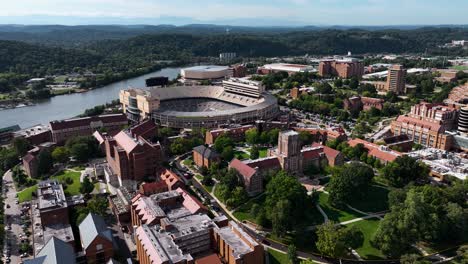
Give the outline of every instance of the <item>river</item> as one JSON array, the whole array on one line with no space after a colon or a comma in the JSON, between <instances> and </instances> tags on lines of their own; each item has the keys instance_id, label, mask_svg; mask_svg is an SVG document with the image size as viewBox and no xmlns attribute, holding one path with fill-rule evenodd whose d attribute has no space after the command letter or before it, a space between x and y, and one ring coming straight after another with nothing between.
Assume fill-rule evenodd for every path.
<instances>
[{"instance_id":1,"label":"river","mask_svg":"<svg viewBox=\"0 0 468 264\"><path fill-rule=\"evenodd\" d=\"M0 128L18 124L22 128L27 128L39 124L48 124L49 121L65 119L73 117L83 113L85 109L87 109L110 102L118 98L118 94L120 90L130 87L141 88L145 88L145 80L150 77L161 76L169 77L169 79L175 79L180 72L180 67L166 68L148 74L118 82L83 93L78 93L67 95L56 96L39 102L32 106L17 108L2 110L0 112Z\"/></svg>"}]
</instances>

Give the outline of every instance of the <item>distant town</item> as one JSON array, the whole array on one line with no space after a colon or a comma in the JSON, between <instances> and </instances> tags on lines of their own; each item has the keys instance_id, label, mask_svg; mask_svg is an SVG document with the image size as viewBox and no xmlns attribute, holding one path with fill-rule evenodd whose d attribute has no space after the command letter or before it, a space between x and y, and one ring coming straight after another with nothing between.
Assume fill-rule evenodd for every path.
<instances>
[{"instance_id":1,"label":"distant town","mask_svg":"<svg viewBox=\"0 0 468 264\"><path fill-rule=\"evenodd\" d=\"M183 67L175 80L164 75L147 78L144 87L125 87L112 95L116 99L82 111L81 115L28 127L17 125L0 128L0 170L2 174L2 230L3 260L8 263L148 263L159 264L178 263L213 264L304 263L465 263L468 252L467 200L468 150L468 57L393 54L355 55L351 51L346 55L273 57L247 60L234 52L224 52L215 58ZM92 82L97 77L92 71L32 78L19 85L23 100L8 97L1 101L1 108L27 107L43 103L29 94L44 91L67 101L67 94L86 92ZM456 40L438 47L443 49L468 48L468 40Z\"/></svg>"}]
</instances>

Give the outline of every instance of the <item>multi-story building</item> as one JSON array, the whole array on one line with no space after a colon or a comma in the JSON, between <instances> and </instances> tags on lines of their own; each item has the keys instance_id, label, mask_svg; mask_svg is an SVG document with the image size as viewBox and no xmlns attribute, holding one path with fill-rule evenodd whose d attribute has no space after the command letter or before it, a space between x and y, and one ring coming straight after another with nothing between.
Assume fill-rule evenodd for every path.
<instances>
[{"instance_id":1,"label":"multi-story building","mask_svg":"<svg viewBox=\"0 0 468 264\"><path fill-rule=\"evenodd\" d=\"M252 97L259 98L265 90L265 86L260 82L248 80L249 79L235 78L230 78L230 79L223 81L223 86L225 90L226 91L234 94L238 94L247 96Z\"/></svg>"},{"instance_id":2,"label":"multi-story building","mask_svg":"<svg viewBox=\"0 0 468 264\"><path fill-rule=\"evenodd\" d=\"M156 134L156 125L150 120L129 129L122 131L113 137L107 136L105 140L106 158L112 175L116 176L120 187L124 181L129 180L140 182L147 178L155 178L158 170L163 160L163 153L161 145L157 142L153 142L151 137ZM140 130L139 127L145 127L145 130Z\"/></svg>"},{"instance_id":3,"label":"multi-story building","mask_svg":"<svg viewBox=\"0 0 468 264\"><path fill-rule=\"evenodd\" d=\"M245 189L250 196L254 196L255 195L263 192L263 176L258 170L258 168L252 168L247 164L237 159L233 159L229 164L229 169L233 169L237 171L240 176L241 176L244 183Z\"/></svg>"},{"instance_id":4,"label":"multi-story building","mask_svg":"<svg viewBox=\"0 0 468 264\"><path fill-rule=\"evenodd\" d=\"M405 90L406 80L406 69L401 65L394 65L388 69L388 73L386 87L386 91L391 91L397 94L402 94L406 92Z\"/></svg>"},{"instance_id":5,"label":"multi-story building","mask_svg":"<svg viewBox=\"0 0 468 264\"><path fill-rule=\"evenodd\" d=\"M79 204L84 203L83 197L74 197L66 198L62 185L55 180L49 180L38 183L37 196L37 203L31 206L31 211L33 231L33 249L36 256L40 253L42 249L50 239L55 237L68 244L73 248L75 247L75 241L72 229L69 220L69 207Z\"/></svg>"},{"instance_id":6,"label":"multi-story building","mask_svg":"<svg viewBox=\"0 0 468 264\"><path fill-rule=\"evenodd\" d=\"M34 145L38 145L46 142L50 142L51 140L51 132L48 126L44 125L38 125L24 129L21 130L14 133L14 137L20 137L26 139L30 144Z\"/></svg>"},{"instance_id":7,"label":"multi-story building","mask_svg":"<svg viewBox=\"0 0 468 264\"><path fill-rule=\"evenodd\" d=\"M160 104L159 99L156 97L152 96L151 92L146 90L140 89L130 89L126 90L121 90L119 94L119 98L121 105L122 103L123 111L126 114L128 119L133 122L138 122L147 119L149 119L153 110L158 109Z\"/></svg>"},{"instance_id":8,"label":"multi-story building","mask_svg":"<svg viewBox=\"0 0 468 264\"><path fill-rule=\"evenodd\" d=\"M318 168L322 168L326 165L333 166L341 166L344 162L344 157L342 153L320 144L316 143L311 146L301 147L299 139L299 134L295 131L287 131L279 133L278 143L278 147L268 150L267 157L254 160L239 161L235 159L230 163L229 167L236 170L239 174L250 194L255 194L262 191L262 177L268 172L273 171L284 170L291 174L301 175L303 171L311 166Z\"/></svg>"},{"instance_id":9,"label":"multi-story building","mask_svg":"<svg viewBox=\"0 0 468 264\"><path fill-rule=\"evenodd\" d=\"M236 60L237 54L234 52L224 52L219 54L219 58L221 62L230 62L234 60L235 58Z\"/></svg>"},{"instance_id":10,"label":"multi-story building","mask_svg":"<svg viewBox=\"0 0 468 264\"><path fill-rule=\"evenodd\" d=\"M356 96L354 97L348 98L344 100L344 108L345 110L354 111L363 111L361 110L367 111L374 107L375 108L381 110L383 109L384 100L379 98L364 97Z\"/></svg>"},{"instance_id":11,"label":"multi-story building","mask_svg":"<svg viewBox=\"0 0 468 264\"><path fill-rule=\"evenodd\" d=\"M245 132L256 127L253 125L247 125L243 126L239 126L230 128L224 128L211 130L206 132L205 139L205 143L209 145L212 145L218 137L222 135L226 135L231 138L235 141L240 141L245 139Z\"/></svg>"},{"instance_id":12,"label":"multi-story building","mask_svg":"<svg viewBox=\"0 0 468 264\"><path fill-rule=\"evenodd\" d=\"M63 144L68 139L79 136L91 136L97 130L104 129L110 132L118 131L128 124L128 120L124 114L112 114L108 115L104 115L89 117L72 119L57 121L51 121L49 125L51 131L52 137L52 141L58 144Z\"/></svg>"},{"instance_id":13,"label":"multi-story building","mask_svg":"<svg viewBox=\"0 0 468 264\"><path fill-rule=\"evenodd\" d=\"M468 104L468 83L465 84L454 88L453 88L449 95L447 100L445 102L448 104L454 104L461 105L463 106Z\"/></svg>"},{"instance_id":14,"label":"multi-story building","mask_svg":"<svg viewBox=\"0 0 468 264\"><path fill-rule=\"evenodd\" d=\"M229 66L206 65L199 66L195 66L187 68L182 69L180 75L181 73L181 82L188 84L198 84L203 81L221 81L228 77L232 77L232 71Z\"/></svg>"},{"instance_id":15,"label":"multi-story building","mask_svg":"<svg viewBox=\"0 0 468 264\"><path fill-rule=\"evenodd\" d=\"M76 255L73 247L69 244L55 237L51 237L46 243L45 246L40 249L35 255L35 259L25 260L24 263L27 264L60 264L64 263L71 264L76 264Z\"/></svg>"},{"instance_id":16,"label":"multi-story building","mask_svg":"<svg viewBox=\"0 0 468 264\"><path fill-rule=\"evenodd\" d=\"M362 144L368 151L368 155L373 157L377 159L384 164L395 161L398 157L403 155L401 153L393 150L386 146L380 146L376 144L357 138L356 139L352 139L348 141L348 144L352 147L354 147L358 145L358 144Z\"/></svg>"},{"instance_id":17,"label":"multi-story building","mask_svg":"<svg viewBox=\"0 0 468 264\"><path fill-rule=\"evenodd\" d=\"M461 108L460 111L458 121L458 130L459 132L464 134L468 134L468 107L463 107L465 108Z\"/></svg>"},{"instance_id":18,"label":"multi-story building","mask_svg":"<svg viewBox=\"0 0 468 264\"><path fill-rule=\"evenodd\" d=\"M208 263L242 263L246 264L263 263L263 247L242 230L240 226L233 222L228 222L220 218L211 219L205 214L205 210L202 204L181 189L176 190L145 197L140 195L134 198L132 208L132 216L134 220L135 232L135 239L137 250L137 257L140 263L164 264L169 263L199 263L199 261L210 261Z\"/></svg>"},{"instance_id":19,"label":"multi-story building","mask_svg":"<svg viewBox=\"0 0 468 264\"><path fill-rule=\"evenodd\" d=\"M342 78L349 78L354 77L361 78L364 73L364 66L361 62L356 59L344 59L342 60L325 60L320 62L319 67L319 74L322 76L338 76Z\"/></svg>"},{"instance_id":20,"label":"multi-story building","mask_svg":"<svg viewBox=\"0 0 468 264\"><path fill-rule=\"evenodd\" d=\"M299 134L294 131L287 131L283 132L280 132L278 139L278 148L269 150L269 156L274 156L278 157L280 163L283 170L293 174L302 173L303 169L301 159L301 148L299 140Z\"/></svg>"},{"instance_id":21,"label":"multi-story building","mask_svg":"<svg viewBox=\"0 0 468 264\"><path fill-rule=\"evenodd\" d=\"M38 203L38 209L40 217L41 222L43 226L61 224L69 224L68 204L63 188L63 186L53 179L49 181L44 181L39 183L37 191Z\"/></svg>"},{"instance_id":22,"label":"multi-story building","mask_svg":"<svg viewBox=\"0 0 468 264\"><path fill-rule=\"evenodd\" d=\"M426 146L446 150L450 150L452 146L453 137L445 132L456 128L457 124L457 117L458 113L457 109L450 106L446 106L441 104L436 104L422 103L412 107L409 114L399 116L391 125L391 130L394 135L398 135L405 134L416 143Z\"/></svg>"},{"instance_id":23,"label":"multi-story building","mask_svg":"<svg viewBox=\"0 0 468 264\"><path fill-rule=\"evenodd\" d=\"M219 163L221 159L220 160L220 155L214 150L204 145L196 146L193 150L193 159L196 166L200 168L204 167L208 168L214 163Z\"/></svg>"}]
</instances>

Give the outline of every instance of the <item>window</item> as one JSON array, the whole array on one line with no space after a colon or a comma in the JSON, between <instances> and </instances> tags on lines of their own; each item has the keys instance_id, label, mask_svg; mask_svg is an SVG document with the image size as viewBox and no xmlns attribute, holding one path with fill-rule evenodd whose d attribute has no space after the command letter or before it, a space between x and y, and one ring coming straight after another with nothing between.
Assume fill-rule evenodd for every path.
<instances>
[{"instance_id":1,"label":"window","mask_svg":"<svg viewBox=\"0 0 468 264\"><path fill-rule=\"evenodd\" d=\"M102 244L98 244L97 246L96 244L96 250L98 251L103 250L103 245Z\"/></svg>"}]
</instances>

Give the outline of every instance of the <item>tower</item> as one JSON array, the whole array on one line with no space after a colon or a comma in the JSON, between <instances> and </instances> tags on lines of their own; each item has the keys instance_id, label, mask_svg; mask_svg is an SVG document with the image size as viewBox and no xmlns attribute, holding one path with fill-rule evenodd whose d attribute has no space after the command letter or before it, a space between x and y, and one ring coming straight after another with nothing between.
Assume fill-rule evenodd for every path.
<instances>
[{"instance_id":1,"label":"tower","mask_svg":"<svg viewBox=\"0 0 468 264\"><path fill-rule=\"evenodd\" d=\"M406 74L406 69L404 69L402 65L394 65L388 69L388 74L386 86L386 90L395 92L397 94L401 94L405 92Z\"/></svg>"},{"instance_id":2,"label":"tower","mask_svg":"<svg viewBox=\"0 0 468 264\"><path fill-rule=\"evenodd\" d=\"M292 174L299 174L303 172L302 165L301 148L299 140L299 134L294 131L286 131L280 133L278 139L278 155L282 169Z\"/></svg>"}]
</instances>

